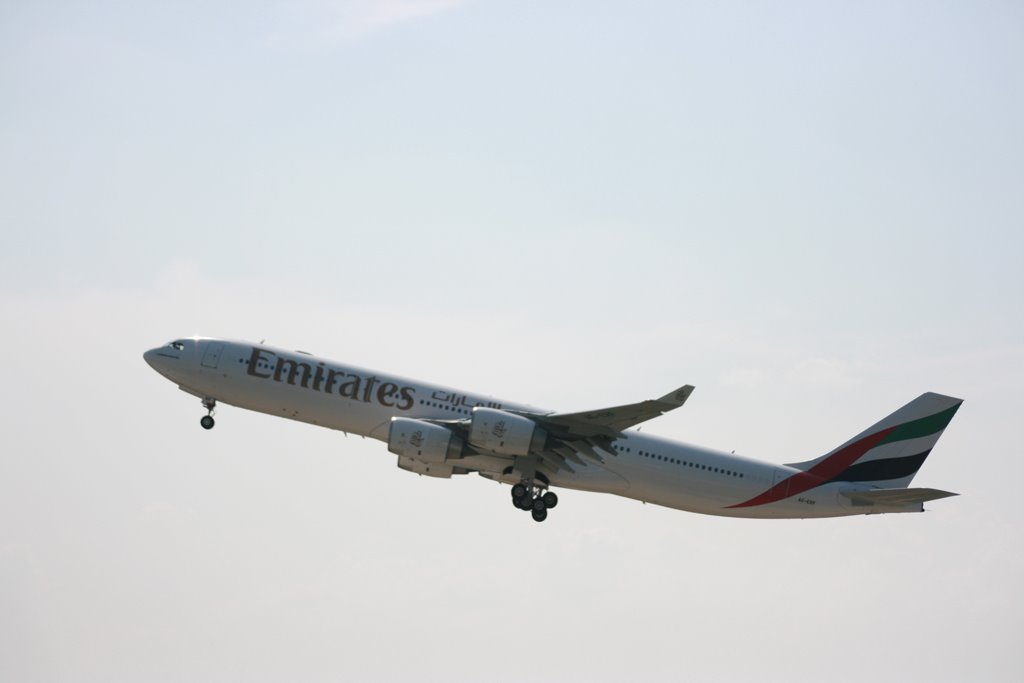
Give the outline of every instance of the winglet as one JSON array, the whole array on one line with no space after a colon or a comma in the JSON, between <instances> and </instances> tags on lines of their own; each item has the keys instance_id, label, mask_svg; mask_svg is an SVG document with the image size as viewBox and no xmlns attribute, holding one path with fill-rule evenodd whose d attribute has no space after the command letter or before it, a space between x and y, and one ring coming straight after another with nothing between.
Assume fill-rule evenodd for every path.
<instances>
[{"instance_id":1,"label":"winglet","mask_svg":"<svg viewBox=\"0 0 1024 683\"><path fill-rule=\"evenodd\" d=\"M656 402L670 404L672 409L680 407L684 404L694 390L694 386L688 384L658 399Z\"/></svg>"}]
</instances>

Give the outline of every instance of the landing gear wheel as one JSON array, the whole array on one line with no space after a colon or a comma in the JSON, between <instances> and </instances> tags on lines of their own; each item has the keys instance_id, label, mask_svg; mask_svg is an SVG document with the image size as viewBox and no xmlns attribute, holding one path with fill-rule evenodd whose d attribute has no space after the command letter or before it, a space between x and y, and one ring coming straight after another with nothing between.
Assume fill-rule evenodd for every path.
<instances>
[{"instance_id":1,"label":"landing gear wheel","mask_svg":"<svg viewBox=\"0 0 1024 683\"><path fill-rule=\"evenodd\" d=\"M538 522L546 520L549 510L555 507L558 503L558 497L554 492L547 490L547 482L546 478L540 483L535 483L534 478L525 478L513 485L511 489L513 504L516 508L530 512L534 520Z\"/></svg>"},{"instance_id":2,"label":"landing gear wheel","mask_svg":"<svg viewBox=\"0 0 1024 683\"><path fill-rule=\"evenodd\" d=\"M212 416L216 406L216 399L209 397L204 397L202 400L203 407L207 409L208 413L207 415L201 418L200 424L205 430L209 430L213 428L215 424L214 418Z\"/></svg>"}]
</instances>

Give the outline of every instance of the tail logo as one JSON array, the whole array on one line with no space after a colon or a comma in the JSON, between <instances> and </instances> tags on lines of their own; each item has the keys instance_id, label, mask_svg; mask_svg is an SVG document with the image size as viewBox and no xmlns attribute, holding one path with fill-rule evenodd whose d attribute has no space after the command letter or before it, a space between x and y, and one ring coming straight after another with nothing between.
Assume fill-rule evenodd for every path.
<instances>
[{"instance_id":1,"label":"tail logo","mask_svg":"<svg viewBox=\"0 0 1024 683\"><path fill-rule=\"evenodd\" d=\"M740 508L757 506L775 502L801 494L813 488L835 481L870 481L898 478L911 475L918 470L931 450L909 456L879 460L871 460L857 464L859 460L876 447L891 443L935 435L945 429L959 407L960 403L929 416L883 429L846 446L804 472L798 472L747 501L732 505L726 508Z\"/></svg>"}]
</instances>

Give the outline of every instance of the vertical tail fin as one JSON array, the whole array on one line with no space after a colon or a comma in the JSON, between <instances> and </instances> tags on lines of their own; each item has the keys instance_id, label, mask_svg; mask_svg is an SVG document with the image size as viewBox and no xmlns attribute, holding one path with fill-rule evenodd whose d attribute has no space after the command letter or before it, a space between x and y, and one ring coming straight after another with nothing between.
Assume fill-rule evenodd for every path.
<instances>
[{"instance_id":1,"label":"vertical tail fin","mask_svg":"<svg viewBox=\"0 0 1024 683\"><path fill-rule=\"evenodd\" d=\"M859 482L886 488L904 488L908 486L963 401L959 399L934 393L925 393L832 451L817 459L789 465L829 481Z\"/></svg>"}]
</instances>

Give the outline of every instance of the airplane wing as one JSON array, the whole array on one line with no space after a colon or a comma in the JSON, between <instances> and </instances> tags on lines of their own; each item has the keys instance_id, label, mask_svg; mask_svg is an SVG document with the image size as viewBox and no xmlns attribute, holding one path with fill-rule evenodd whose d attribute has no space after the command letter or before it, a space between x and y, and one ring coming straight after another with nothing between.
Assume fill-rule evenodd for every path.
<instances>
[{"instance_id":1,"label":"airplane wing","mask_svg":"<svg viewBox=\"0 0 1024 683\"><path fill-rule=\"evenodd\" d=\"M694 389L693 385L686 385L660 398L647 400L637 403L584 412L543 414L531 412L513 411L534 421L548 432L550 438L543 451L534 453L539 463L552 471L564 470L574 474L577 467L586 467L587 461L603 463L606 455L615 455L614 440L621 431L663 414L684 404ZM470 420L429 420L459 432L466 436L469 428Z\"/></svg>"},{"instance_id":2,"label":"airplane wing","mask_svg":"<svg viewBox=\"0 0 1024 683\"><path fill-rule=\"evenodd\" d=\"M695 388L691 385L686 385L660 398L647 400L637 403L589 411L572 413L556 413L545 415L528 415L546 428L553 435L563 438L582 437L613 437L624 430L682 406Z\"/></svg>"},{"instance_id":3,"label":"airplane wing","mask_svg":"<svg viewBox=\"0 0 1024 683\"><path fill-rule=\"evenodd\" d=\"M621 431L663 414L684 404L694 389L693 385L686 385L660 398L647 400L637 403L576 413L526 414L547 430L551 438L545 450L537 455L542 463L552 470L565 470L573 473L577 466L585 466L587 461L604 462L604 454L616 455L613 442Z\"/></svg>"}]
</instances>

